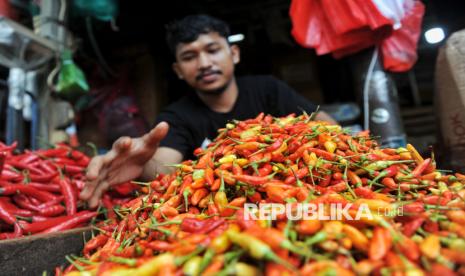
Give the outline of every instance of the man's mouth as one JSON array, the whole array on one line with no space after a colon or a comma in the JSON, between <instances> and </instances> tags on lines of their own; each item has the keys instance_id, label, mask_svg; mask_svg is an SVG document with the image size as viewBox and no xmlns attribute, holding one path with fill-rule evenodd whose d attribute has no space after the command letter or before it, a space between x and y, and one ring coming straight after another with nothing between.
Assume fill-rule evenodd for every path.
<instances>
[{"instance_id":1,"label":"man's mouth","mask_svg":"<svg viewBox=\"0 0 465 276\"><path fill-rule=\"evenodd\" d=\"M221 73L221 71L217 70L219 71L213 71L203 72L196 77L196 80L199 81L207 82L211 82L217 79L218 75L222 74Z\"/></svg>"}]
</instances>

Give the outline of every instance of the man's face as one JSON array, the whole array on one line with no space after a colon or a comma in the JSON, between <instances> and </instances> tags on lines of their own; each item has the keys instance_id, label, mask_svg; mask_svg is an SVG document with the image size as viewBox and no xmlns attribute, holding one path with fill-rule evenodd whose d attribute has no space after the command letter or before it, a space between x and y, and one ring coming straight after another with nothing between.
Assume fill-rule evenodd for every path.
<instances>
[{"instance_id":1,"label":"man's face","mask_svg":"<svg viewBox=\"0 0 465 276\"><path fill-rule=\"evenodd\" d=\"M230 46L224 37L220 36L217 32L213 32L206 34L201 34L195 41L188 43L182 43L177 46L176 51L176 62L172 65L179 78L184 80L197 91L207 94L217 94L222 92L230 82L233 77L234 71L234 65L239 62L239 50L237 46Z\"/></svg>"}]
</instances>

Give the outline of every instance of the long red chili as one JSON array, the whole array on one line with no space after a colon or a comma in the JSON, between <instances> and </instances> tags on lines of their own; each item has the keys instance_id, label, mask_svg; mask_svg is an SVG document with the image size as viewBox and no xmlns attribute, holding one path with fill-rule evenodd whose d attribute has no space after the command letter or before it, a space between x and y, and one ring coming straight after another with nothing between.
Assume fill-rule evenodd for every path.
<instances>
[{"instance_id":1,"label":"long red chili","mask_svg":"<svg viewBox=\"0 0 465 276\"><path fill-rule=\"evenodd\" d=\"M239 181L252 185L257 186L262 185L270 180L272 178L269 176L259 176L241 175L233 175L233 179L234 178L238 181Z\"/></svg>"},{"instance_id":2,"label":"long red chili","mask_svg":"<svg viewBox=\"0 0 465 276\"><path fill-rule=\"evenodd\" d=\"M21 216L25 217L29 217L33 216L33 212L31 210L21 209L19 208L15 205L11 203L8 199L4 197L0 197L0 201L2 201L4 205L4 206L7 210L7 211L13 215Z\"/></svg>"},{"instance_id":3,"label":"long red chili","mask_svg":"<svg viewBox=\"0 0 465 276\"><path fill-rule=\"evenodd\" d=\"M7 224L14 225L14 237L18 237L22 235L22 230L20 226L19 226L15 217L9 212L8 211L3 202L0 201L0 219L7 223Z\"/></svg>"},{"instance_id":4,"label":"long red chili","mask_svg":"<svg viewBox=\"0 0 465 276\"><path fill-rule=\"evenodd\" d=\"M43 202L49 201L55 199L55 196L47 192L43 191L41 191L30 186L17 184L15 185L5 186L0 188L0 195L11 195L19 193L21 193L29 195Z\"/></svg>"},{"instance_id":5,"label":"long red chili","mask_svg":"<svg viewBox=\"0 0 465 276\"><path fill-rule=\"evenodd\" d=\"M35 188L39 190L55 193L59 193L61 190L60 186L55 184L50 183L48 184L39 183L33 182L29 182L31 183L27 183L27 185Z\"/></svg>"},{"instance_id":6,"label":"long red chili","mask_svg":"<svg viewBox=\"0 0 465 276\"><path fill-rule=\"evenodd\" d=\"M71 218L70 216L58 216L60 217L48 218L46 220L33 222L31 223L27 223L22 221L21 220L20 225L25 233L35 233L46 230L47 229L55 226L66 221L67 220Z\"/></svg>"},{"instance_id":7,"label":"long red chili","mask_svg":"<svg viewBox=\"0 0 465 276\"><path fill-rule=\"evenodd\" d=\"M14 202L20 207L31 211L38 211L39 208L35 205L31 203L25 195L19 194L13 197Z\"/></svg>"},{"instance_id":8,"label":"long red chili","mask_svg":"<svg viewBox=\"0 0 465 276\"><path fill-rule=\"evenodd\" d=\"M64 177L61 177L58 183L61 188L61 191L64 197L65 201L66 211L68 215L72 215L76 214L77 208L77 202L76 195L70 182L68 178Z\"/></svg>"},{"instance_id":9,"label":"long red chili","mask_svg":"<svg viewBox=\"0 0 465 276\"><path fill-rule=\"evenodd\" d=\"M55 171L54 173L38 175L39 174L30 174L29 177L31 181L36 182L48 182L52 180L52 179L58 175L57 171L56 173Z\"/></svg>"},{"instance_id":10,"label":"long red chili","mask_svg":"<svg viewBox=\"0 0 465 276\"><path fill-rule=\"evenodd\" d=\"M0 152L0 179L2 174L2 173L6 157L6 153L4 152Z\"/></svg>"},{"instance_id":11,"label":"long red chili","mask_svg":"<svg viewBox=\"0 0 465 276\"><path fill-rule=\"evenodd\" d=\"M97 212L82 211L78 213L71 217L67 220L57 225L46 230L41 232L42 233L52 233L65 230L70 229L82 223L86 222L91 219L97 215Z\"/></svg>"},{"instance_id":12,"label":"long red chili","mask_svg":"<svg viewBox=\"0 0 465 276\"><path fill-rule=\"evenodd\" d=\"M109 237L105 235L101 234L99 235L98 235L93 238L86 243L83 250L83 255L87 257L88 259L90 256L90 252L99 247L101 247L105 245L108 240Z\"/></svg>"},{"instance_id":13,"label":"long red chili","mask_svg":"<svg viewBox=\"0 0 465 276\"><path fill-rule=\"evenodd\" d=\"M44 216L49 217L56 216L62 214L65 210L65 208L61 205L53 205L51 206L46 206L42 208L39 208L37 212L41 215Z\"/></svg>"},{"instance_id":14,"label":"long red chili","mask_svg":"<svg viewBox=\"0 0 465 276\"><path fill-rule=\"evenodd\" d=\"M431 158L428 158L422 161L411 173L412 176L416 178L417 177L418 177L427 169L431 162Z\"/></svg>"}]
</instances>

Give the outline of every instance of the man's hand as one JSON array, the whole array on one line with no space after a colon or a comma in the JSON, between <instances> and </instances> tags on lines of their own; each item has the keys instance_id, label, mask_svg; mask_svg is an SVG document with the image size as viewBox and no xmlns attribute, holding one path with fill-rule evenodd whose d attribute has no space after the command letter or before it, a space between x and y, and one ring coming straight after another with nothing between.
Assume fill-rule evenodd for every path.
<instances>
[{"instance_id":1,"label":"man's hand","mask_svg":"<svg viewBox=\"0 0 465 276\"><path fill-rule=\"evenodd\" d=\"M103 155L97 156L92 159L89 164L86 176L86 184L80 195L80 199L87 200L91 209L96 207L101 196L110 186L126 182L134 179L140 176L143 171L145 165L154 155L157 150L160 141L166 136L169 127L166 122L161 122L148 133L141 137L137 138L122 137L117 140L110 151Z\"/></svg>"}]
</instances>

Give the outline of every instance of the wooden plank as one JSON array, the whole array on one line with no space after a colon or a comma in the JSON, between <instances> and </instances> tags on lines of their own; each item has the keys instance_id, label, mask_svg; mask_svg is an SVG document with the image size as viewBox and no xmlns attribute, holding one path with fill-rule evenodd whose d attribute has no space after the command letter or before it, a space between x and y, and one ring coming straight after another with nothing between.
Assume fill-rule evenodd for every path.
<instances>
[{"instance_id":1,"label":"wooden plank","mask_svg":"<svg viewBox=\"0 0 465 276\"><path fill-rule=\"evenodd\" d=\"M65 258L66 255L73 254L79 255L83 249L84 243L84 239L89 240L91 236L91 227L84 227L58 233L34 235L18 239L6 240L0 241L0 264L1 270L0 275L42 275L43 271L47 271L49 275L54 275L54 271L55 267L68 264Z\"/></svg>"}]
</instances>

